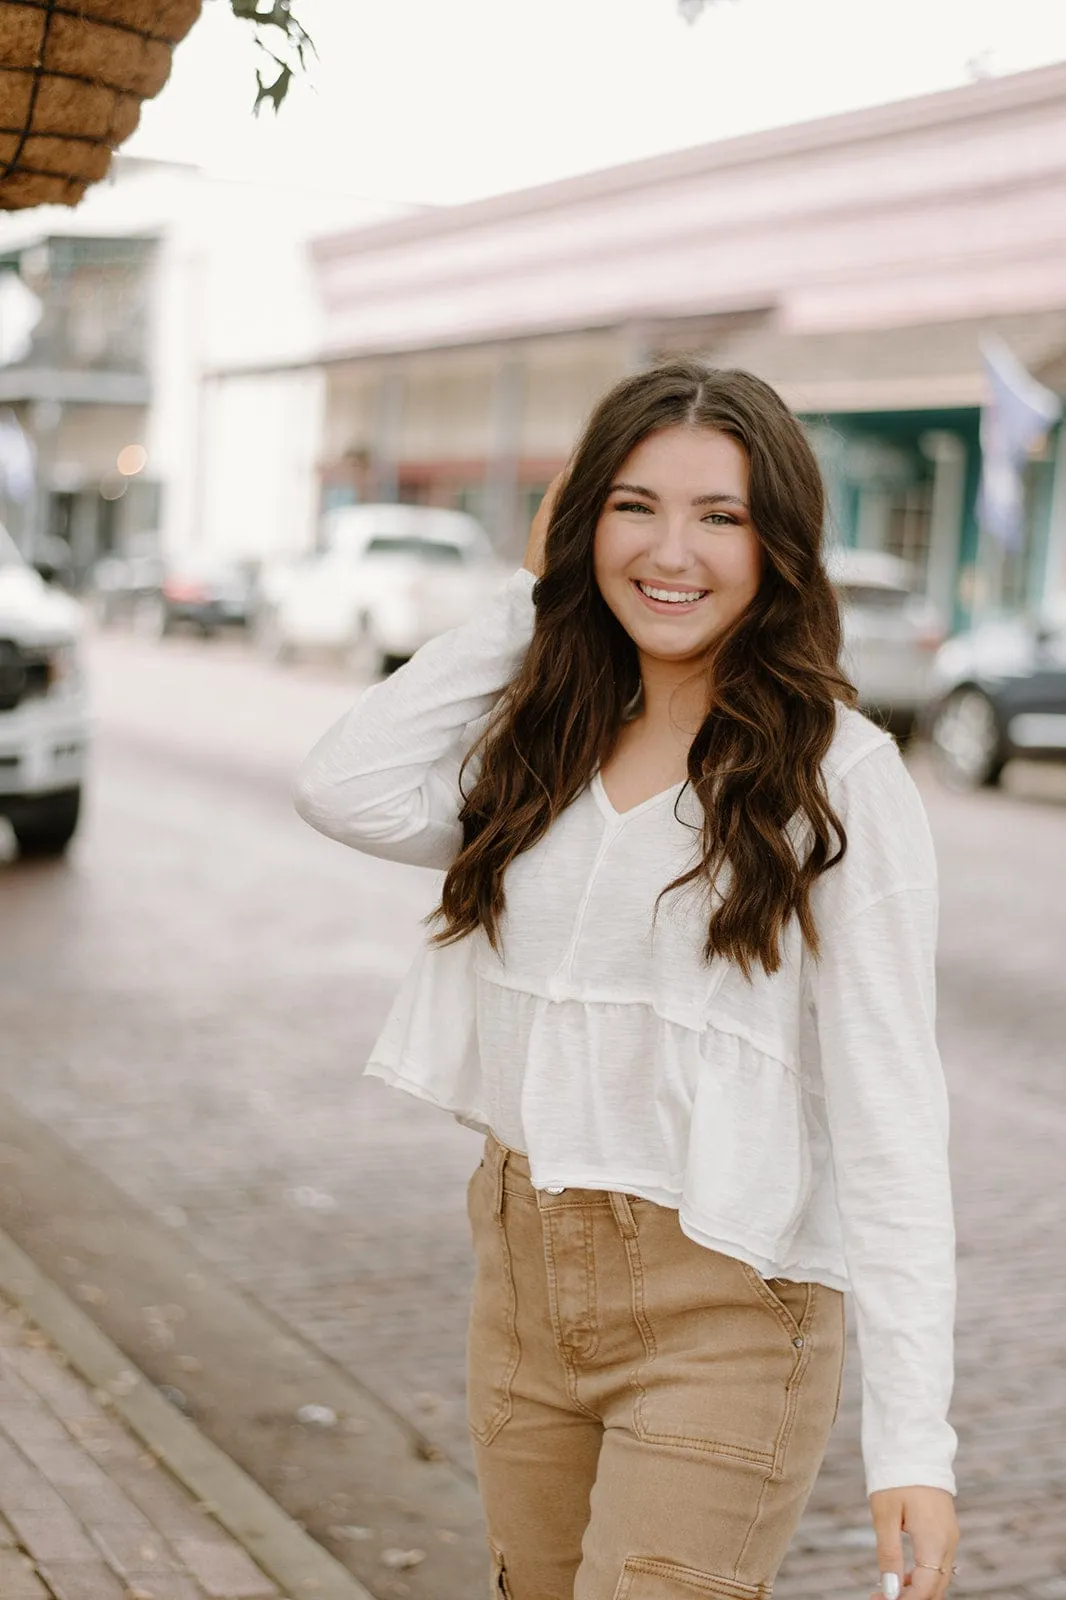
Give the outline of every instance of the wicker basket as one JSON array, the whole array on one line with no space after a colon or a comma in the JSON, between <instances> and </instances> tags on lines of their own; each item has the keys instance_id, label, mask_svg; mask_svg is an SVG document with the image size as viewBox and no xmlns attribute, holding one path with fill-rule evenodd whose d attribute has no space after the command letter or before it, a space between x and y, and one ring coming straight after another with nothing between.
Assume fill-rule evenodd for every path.
<instances>
[{"instance_id":1,"label":"wicker basket","mask_svg":"<svg viewBox=\"0 0 1066 1600\"><path fill-rule=\"evenodd\" d=\"M137 126L142 101L156 95L169 77L173 49L200 15L202 0L0 0L0 210L13 210L50 203L76 205L89 185L105 177L113 151Z\"/></svg>"}]
</instances>

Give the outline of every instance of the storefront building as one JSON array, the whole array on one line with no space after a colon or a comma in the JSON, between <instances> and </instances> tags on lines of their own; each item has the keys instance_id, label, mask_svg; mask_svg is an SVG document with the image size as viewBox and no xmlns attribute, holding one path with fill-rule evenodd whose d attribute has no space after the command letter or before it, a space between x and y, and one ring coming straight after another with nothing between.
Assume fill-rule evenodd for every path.
<instances>
[{"instance_id":1,"label":"storefront building","mask_svg":"<svg viewBox=\"0 0 1066 1600\"><path fill-rule=\"evenodd\" d=\"M976 522L983 335L998 333L1034 376L1060 393L1066 388L1066 66L1055 66L917 99L726 141L534 189L321 240L312 248L325 312L322 502L391 497L463 506L482 514L502 549L519 552L530 507L568 452L590 406L608 383L647 362L677 351L751 369L778 386L808 426L830 486L831 533L843 543L894 552L912 563L918 583L956 626L991 598L1034 605L1066 588L1066 456L1061 437L1048 437L1030 463L1024 547L991 564Z\"/></svg>"},{"instance_id":2,"label":"storefront building","mask_svg":"<svg viewBox=\"0 0 1066 1600\"><path fill-rule=\"evenodd\" d=\"M159 483L143 472L141 441L152 392L149 368L148 310L156 244L150 238L47 234L27 246L0 252L0 334L12 333L0 369L0 413L20 429L35 457L36 490L20 499L12 497L6 473L0 475L0 517L26 552L39 557L56 541L69 553L64 564L76 580L82 580L96 558L120 545L128 531L156 525ZM22 312L22 297L35 299L36 307L22 334L2 327L6 311Z\"/></svg>"},{"instance_id":3,"label":"storefront building","mask_svg":"<svg viewBox=\"0 0 1066 1600\"><path fill-rule=\"evenodd\" d=\"M308 261L308 237L395 213L397 209L343 194L212 176L185 164L118 155L107 182L92 188L78 208L44 207L0 215L0 433L18 430L35 482L28 493L0 460L0 518L28 554L47 541L65 547L74 584L88 587L96 562L109 555L217 556L254 560L313 540L319 505L318 465L324 376L316 355L321 341L318 298Z\"/></svg>"}]
</instances>

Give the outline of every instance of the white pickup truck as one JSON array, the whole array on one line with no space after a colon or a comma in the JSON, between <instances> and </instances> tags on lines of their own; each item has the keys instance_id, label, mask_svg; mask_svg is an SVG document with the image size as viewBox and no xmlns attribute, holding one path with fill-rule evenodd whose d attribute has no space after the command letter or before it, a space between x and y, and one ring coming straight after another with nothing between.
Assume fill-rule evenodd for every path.
<instances>
[{"instance_id":1,"label":"white pickup truck","mask_svg":"<svg viewBox=\"0 0 1066 1600\"><path fill-rule=\"evenodd\" d=\"M58 856L66 849L77 828L89 734L89 720L80 659L81 607L66 594L49 586L24 560L6 531L0 526L0 816L9 820L21 856Z\"/></svg>"},{"instance_id":2,"label":"white pickup truck","mask_svg":"<svg viewBox=\"0 0 1066 1600\"><path fill-rule=\"evenodd\" d=\"M295 564L263 573L255 632L261 648L277 659L291 659L303 652L323 650L345 654L354 672L372 676L405 660L431 637L469 620L507 576L482 525L470 515L447 509L393 504L366 504L334 509L323 519L321 551Z\"/></svg>"}]
</instances>

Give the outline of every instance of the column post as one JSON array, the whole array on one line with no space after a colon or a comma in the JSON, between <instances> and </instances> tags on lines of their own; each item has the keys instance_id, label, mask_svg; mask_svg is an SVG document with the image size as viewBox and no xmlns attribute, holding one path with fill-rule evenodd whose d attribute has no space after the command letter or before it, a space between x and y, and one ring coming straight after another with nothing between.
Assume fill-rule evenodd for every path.
<instances>
[{"instance_id":1,"label":"column post","mask_svg":"<svg viewBox=\"0 0 1066 1600\"><path fill-rule=\"evenodd\" d=\"M1040 599L1044 601L1066 593L1066 422L1061 422L1058 428L1052 483L1048 535Z\"/></svg>"},{"instance_id":2,"label":"column post","mask_svg":"<svg viewBox=\"0 0 1066 1600\"><path fill-rule=\"evenodd\" d=\"M383 372L378 384L375 406L371 475L374 499L381 502L395 502L398 497L399 458L401 443L401 431L406 385L405 376L401 368L391 367Z\"/></svg>"},{"instance_id":3,"label":"column post","mask_svg":"<svg viewBox=\"0 0 1066 1600\"><path fill-rule=\"evenodd\" d=\"M923 454L933 464L933 477L926 589L929 598L937 608L948 628L952 627L957 601L958 568L961 545L966 467L966 445L958 435L942 430L929 430L921 436L919 443Z\"/></svg>"},{"instance_id":4,"label":"column post","mask_svg":"<svg viewBox=\"0 0 1066 1600\"><path fill-rule=\"evenodd\" d=\"M518 539L520 531L524 542L524 531L518 529L517 506L518 474L525 409L526 383L525 364L515 352L504 352L493 377L490 425L490 451L485 470L485 512L488 531L497 549L504 555L520 554Z\"/></svg>"}]
</instances>

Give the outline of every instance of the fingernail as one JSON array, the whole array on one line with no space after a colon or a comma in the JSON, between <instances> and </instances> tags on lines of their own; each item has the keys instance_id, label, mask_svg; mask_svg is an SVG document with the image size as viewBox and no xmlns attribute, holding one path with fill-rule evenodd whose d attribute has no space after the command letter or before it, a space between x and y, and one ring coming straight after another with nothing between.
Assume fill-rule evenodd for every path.
<instances>
[{"instance_id":1,"label":"fingernail","mask_svg":"<svg viewBox=\"0 0 1066 1600\"><path fill-rule=\"evenodd\" d=\"M898 1574L889 1572L881 1575L881 1590L885 1600L899 1600L901 1592L901 1582Z\"/></svg>"}]
</instances>

